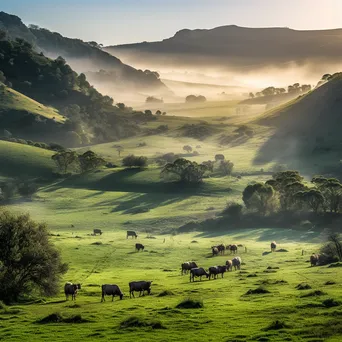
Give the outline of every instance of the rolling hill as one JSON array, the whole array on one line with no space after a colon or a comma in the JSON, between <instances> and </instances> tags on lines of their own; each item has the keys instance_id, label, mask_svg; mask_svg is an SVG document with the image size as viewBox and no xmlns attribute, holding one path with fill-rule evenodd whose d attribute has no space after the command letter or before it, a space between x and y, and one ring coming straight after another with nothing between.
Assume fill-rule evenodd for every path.
<instances>
[{"instance_id":1,"label":"rolling hill","mask_svg":"<svg viewBox=\"0 0 342 342\"><path fill-rule=\"evenodd\" d=\"M156 76L144 71L136 69L123 63L117 58L102 50L100 46L94 42L88 43L78 39L73 39L62 36L58 33L47 30L34 25L28 27L23 23L19 17L2 12L0 12L0 29L6 31L11 39L21 38L26 40L35 47L36 51L41 52L50 57L54 58L61 56L66 59L71 66L78 72L98 71L102 69L109 71L116 76L110 80L119 88L134 91L144 90L144 92L159 93L169 93L168 89ZM96 79L94 85L97 86Z\"/></svg>"},{"instance_id":2,"label":"rolling hill","mask_svg":"<svg viewBox=\"0 0 342 342\"><path fill-rule=\"evenodd\" d=\"M298 66L313 62L337 63L342 52L342 47L340 43L342 36L342 29L303 31L277 27L273 28L250 28L231 25L210 29L182 30L176 33L173 37L156 42L147 42L106 47L105 50L123 59L128 63L134 64L144 59L148 59L156 67L171 65L190 67L209 65L231 70L248 71L271 66L285 67L292 63Z\"/></svg>"},{"instance_id":3,"label":"rolling hill","mask_svg":"<svg viewBox=\"0 0 342 342\"><path fill-rule=\"evenodd\" d=\"M320 172L327 171L336 172L342 149L341 127L342 123L342 77L340 72L333 76L331 80L309 93L271 110L253 120L254 124L270 126L276 128L274 135L262 146L256 159L256 162L262 162L274 160L278 160L299 168L306 166Z\"/></svg>"}]
</instances>

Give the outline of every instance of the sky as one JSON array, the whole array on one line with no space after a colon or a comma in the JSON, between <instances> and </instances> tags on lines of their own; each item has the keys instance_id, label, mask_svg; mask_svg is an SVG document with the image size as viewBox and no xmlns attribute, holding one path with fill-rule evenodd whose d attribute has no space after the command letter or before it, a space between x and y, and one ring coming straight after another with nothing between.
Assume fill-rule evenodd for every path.
<instances>
[{"instance_id":1,"label":"sky","mask_svg":"<svg viewBox=\"0 0 342 342\"><path fill-rule=\"evenodd\" d=\"M112 45L148 41L156 41L171 37L178 31L185 28L192 29L204 29L227 25L236 25L250 27L289 27L294 29L305 30L337 28L342 27L342 0L171 0L47 0L0 0L0 10L20 17L25 24L34 24L60 33L65 36L73 38L79 38L86 41L96 41L105 45Z\"/></svg>"}]
</instances>

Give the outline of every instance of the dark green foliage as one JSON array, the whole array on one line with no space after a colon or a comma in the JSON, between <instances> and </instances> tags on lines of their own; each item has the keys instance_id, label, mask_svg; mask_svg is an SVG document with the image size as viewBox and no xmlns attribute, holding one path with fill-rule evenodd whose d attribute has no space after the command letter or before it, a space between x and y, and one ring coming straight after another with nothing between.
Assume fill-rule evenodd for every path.
<instances>
[{"instance_id":1,"label":"dark green foliage","mask_svg":"<svg viewBox=\"0 0 342 342\"><path fill-rule=\"evenodd\" d=\"M173 163L169 163L165 165L160 175L163 177L175 176L178 181L188 183L200 183L204 176L206 171L209 171L205 165L200 165L195 162L192 162L183 158L178 158Z\"/></svg>"},{"instance_id":2,"label":"dark green foliage","mask_svg":"<svg viewBox=\"0 0 342 342\"><path fill-rule=\"evenodd\" d=\"M194 309L203 308L204 305L202 300L200 300L188 298L182 301L178 304L176 306L177 309Z\"/></svg>"},{"instance_id":3,"label":"dark green foliage","mask_svg":"<svg viewBox=\"0 0 342 342\"><path fill-rule=\"evenodd\" d=\"M26 181L18 184L17 188L18 192L21 196L27 197L31 197L38 189L38 185L35 183L31 181Z\"/></svg>"},{"instance_id":4,"label":"dark green foliage","mask_svg":"<svg viewBox=\"0 0 342 342\"><path fill-rule=\"evenodd\" d=\"M320 257L320 264L324 263L325 264L331 263L337 261L342 261L342 240L340 235L336 233L331 232L328 237L328 240L326 244L321 247L320 252L321 256Z\"/></svg>"},{"instance_id":5,"label":"dark green foliage","mask_svg":"<svg viewBox=\"0 0 342 342\"><path fill-rule=\"evenodd\" d=\"M222 211L222 215L231 217L233 219L238 220L241 218L243 207L241 204L234 202L228 202L226 208Z\"/></svg>"},{"instance_id":6,"label":"dark green foliage","mask_svg":"<svg viewBox=\"0 0 342 342\"><path fill-rule=\"evenodd\" d=\"M9 200L13 198L17 190L17 185L12 181L8 181L0 183L0 202Z\"/></svg>"},{"instance_id":7,"label":"dark green foliage","mask_svg":"<svg viewBox=\"0 0 342 342\"><path fill-rule=\"evenodd\" d=\"M300 191L295 194L294 197L297 200L303 205L307 205L310 209L317 213L324 203L324 198L320 190L314 189L309 189L311 190Z\"/></svg>"},{"instance_id":8,"label":"dark green foliage","mask_svg":"<svg viewBox=\"0 0 342 342\"><path fill-rule=\"evenodd\" d=\"M92 151L88 151L78 156L78 160L81 171L82 172L93 170L101 166L105 165L106 161L102 158L97 155Z\"/></svg>"},{"instance_id":9,"label":"dark green foliage","mask_svg":"<svg viewBox=\"0 0 342 342\"><path fill-rule=\"evenodd\" d=\"M183 133L180 134L185 137L188 137L200 140L203 140L215 133L215 129L205 122L202 123L196 124L186 124L182 126L179 130Z\"/></svg>"},{"instance_id":10,"label":"dark green foliage","mask_svg":"<svg viewBox=\"0 0 342 342\"><path fill-rule=\"evenodd\" d=\"M21 215L17 216L6 211L0 213L0 264L2 268L0 275L0 300L6 302L10 302L18 300L19 296L29 295L36 292L40 292L46 295L54 295L58 293L59 287L60 276L65 273L67 269L67 265L61 262L60 252L51 244L45 224L38 224L31 220L29 215Z\"/></svg>"},{"instance_id":11,"label":"dark green foliage","mask_svg":"<svg viewBox=\"0 0 342 342\"><path fill-rule=\"evenodd\" d=\"M226 176L231 175L233 170L234 164L234 163L229 160L221 160L219 163L218 168L218 172L223 175Z\"/></svg>"},{"instance_id":12,"label":"dark green foliage","mask_svg":"<svg viewBox=\"0 0 342 342\"><path fill-rule=\"evenodd\" d=\"M64 173L67 173L68 168L73 164L78 161L78 157L76 152L72 151L62 151L55 154L51 157L55 162L59 170Z\"/></svg>"},{"instance_id":13,"label":"dark green foliage","mask_svg":"<svg viewBox=\"0 0 342 342\"><path fill-rule=\"evenodd\" d=\"M138 328L143 328L162 329L166 329L160 321L152 321L142 318L134 316L132 316L120 322L120 327L121 329Z\"/></svg>"},{"instance_id":14,"label":"dark green foliage","mask_svg":"<svg viewBox=\"0 0 342 342\"><path fill-rule=\"evenodd\" d=\"M135 167L142 168L147 166L147 158L143 156L140 156L130 155L123 158L122 162L123 166L128 167Z\"/></svg>"},{"instance_id":15,"label":"dark green foliage","mask_svg":"<svg viewBox=\"0 0 342 342\"><path fill-rule=\"evenodd\" d=\"M179 159L178 155L177 155L172 152L168 153L167 153L157 158L156 159L157 164L161 166L163 166L167 163L173 163L178 157Z\"/></svg>"},{"instance_id":16,"label":"dark green foliage","mask_svg":"<svg viewBox=\"0 0 342 342\"><path fill-rule=\"evenodd\" d=\"M255 183L247 186L243 192L243 200L245 204L248 209L256 209L260 214L264 215L273 210L275 195L274 190L272 186L268 184L259 183Z\"/></svg>"}]
</instances>

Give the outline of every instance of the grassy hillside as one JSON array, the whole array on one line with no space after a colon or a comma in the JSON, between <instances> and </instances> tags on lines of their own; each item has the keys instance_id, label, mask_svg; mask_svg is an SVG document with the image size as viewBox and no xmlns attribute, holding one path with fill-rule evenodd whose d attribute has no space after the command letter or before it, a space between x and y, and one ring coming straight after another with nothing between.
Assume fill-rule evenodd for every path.
<instances>
[{"instance_id":1,"label":"grassy hillside","mask_svg":"<svg viewBox=\"0 0 342 342\"><path fill-rule=\"evenodd\" d=\"M338 74L328 82L306 95L300 97L273 109L251 121L256 124L270 126L276 128L275 132L264 145L260 150L257 159L258 162L263 163L277 160L283 162L292 164L292 167L300 168L318 172L337 172L341 149L341 141L340 127L342 123L341 111L342 109L342 79Z\"/></svg>"},{"instance_id":2,"label":"grassy hillside","mask_svg":"<svg viewBox=\"0 0 342 342\"><path fill-rule=\"evenodd\" d=\"M0 111L5 112L9 110L26 111L32 114L38 115L41 117L49 119L53 119L57 122L61 123L65 121L65 117L60 114L57 110L51 107L48 107L8 87L4 86L4 89L0 90Z\"/></svg>"},{"instance_id":3,"label":"grassy hillside","mask_svg":"<svg viewBox=\"0 0 342 342\"><path fill-rule=\"evenodd\" d=\"M43 149L31 146L15 143L0 140L0 175L8 177L42 177L51 175L55 169L55 165L51 158L53 152Z\"/></svg>"}]
</instances>

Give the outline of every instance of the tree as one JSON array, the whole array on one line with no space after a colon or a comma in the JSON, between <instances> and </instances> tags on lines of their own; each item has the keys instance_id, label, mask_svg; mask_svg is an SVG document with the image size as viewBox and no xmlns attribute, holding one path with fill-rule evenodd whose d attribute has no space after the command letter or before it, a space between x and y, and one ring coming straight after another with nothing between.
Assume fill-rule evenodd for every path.
<instances>
[{"instance_id":1,"label":"tree","mask_svg":"<svg viewBox=\"0 0 342 342\"><path fill-rule=\"evenodd\" d=\"M337 179L333 178L328 179L321 176L317 176L312 179L312 183L314 183L322 193L324 197L325 201L325 205L330 211L330 212L338 213L342 204L342 184Z\"/></svg>"},{"instance_id":2,"label":"tree","mask_svg":"<svg viewBox=\"0 0 342 342\"><path fill-rule=\"evenodd\" d=\"M221 160L219 164L218 169L220 173L226 176L232 174L233 166L234 168L234 163L233 163L229 160Z\"/></svg>"},{"instance_id":3,"label":"tree","mask_svg":"<svg viewBox=\"0 0 342 342\"><path fill-rule=\"evenodd\" d=\"M342 261L342 243L340 235L331 231L329 231L327 239L327 243L322 246L320 250L320 262L321 264L325 264L338 261Z\"/></svg>"},{"instance_id":4,"label":"tree","mask_svg":"<svg viewBox=\"0 0 342 342\"><path fill-rule=\"evenodd\" d=\"M55 154L51 157L55 162L56 163L59 170L64 173L67 173L68 168L74 163L78 161L78 157L76 152L72 151L61 151Z\"/></svg>"},{"instance_id":5,"label":"tree","mask_svg":"<svg viewBox=\"0 0 342 342\"><path fill-rule=\"evenodd\" d=\"M124 150L124 148L123 147L119 145L120 146L116 146L116 149L120 158L121 155L121 152L125 151Z\"/></svg>"},{"instance_id":6,"label":"tree","mask_svg":"<svg viewBox=\"0 0 342 342\"><path fill-rule=\"evenodd\" d=\"M29 215L14 215L9 212L5 211L0 213L0 263L1 267L0 278L0 299L8 303L18 300L20 296L30 295L36 292L40 292L45 295L56 295L59 291L59 284L61 276L67 271L67 264L62 263L60 253L49 240L49 235L45 224L38 224L30 219Z\"/></svg>"},{"instance_id":7,"label":"tree","mask_svg":"<svg viewBox=\"0 0 342 342\"><path fill-rule=\"evenodd\" d=\"M15 183L10 181L5 181L7 182L0 183L0 201L6 201L12 199L16 193L17 187Z\"/></svg>"},{"instance_id":8,"label":"tree","mask_svg":"<svg viewBox=\"0 0 342 342\"><path fill-rule=\"evenodd\" d=\"M206 100L206 98L205 97L201 95L197 96L193 95L188 95L185 100L187 103L200 102L205 102Z\"/></svg>"},{"instance_id":9,"label":"tree","mask_svg":"<svg viewBox=\"0 0 342 342\"><path fill-rule=\"evenodd\" d=\"M7 35L6 31L0 29L0 41L5 40L7 36Z\"/></svg>"},{"instance_id":10,"label":"tree","mask_svg":"<svg viewBox=\"0 0 342 342\"><path fill-rule=\"evenodd\" d=\"M301 86L301 91L304 93L311 91L311 87L312 88L310 84L305 84Z\"/></svg>"},{"instance_id":11,"label":"tree","mask_svg":"<svg viewBox=\"0 0 342 342\"><path fill-rule=\"evenodd\" d=\"M162 103L164 102L163 99L159 99L153 96L148 96L146 99L146 103Z\"/></svg>"},{"instance_id":12,"label":"tree","mask_svg":"<svg viewBox=\"0 0 342 342\"><path fill-rule=\"evenodd\" d=\"M116 106L122 111L124 111L126 108L125 104L123 103L117 103Z\"/></svg>"},{"instance_id":13,"label":"tree","mask_svg":"<svg viewBox=\"0 0 342 342\"><path fill-rule=\"evenodd\" d=\"M272 87L268 87L262 90L261 92L263 96L270 96L275 95L275 87L271 86Z\"/></svg>"},{"instance_id":14,"label":"tree","mask_svg":"<svg viewBox=\"0 0 342 342\"><path fill-rule=\"evenodd\" d=\"M89 150L84 153L83 154L78 156L78 159L81 171L84 172L88 171L93 170L101 166L105 165L106 161L95 153L94 152Z\"/></svg>"},{"instance_id":15,"label":"tree","mask_svg":"<svg viewBox=\"0 0 342 342\"><path fill-rule=\"evenodd\" d=\"M265 215L269 212L271 212L274 207L275 193L273 187L268 184L258 183L254 183L256 184L251 184L246 187L243 192L243 200L247 208L252 209L256 209L260 214Z\"/></svg>"},{"instance_id":16,"label":"tree","mask_svg":"<svg viewBox=\"0 0 342 342\"><path fill-rule=\"evenodd\" d=\"M155 114L155 115L159 116L163 113L159 110L157 110Z\"/></svg>"},{"instance_id":17,"label":"tree","mask_svg":"<svg viewBox=\"0 0 342 342\"><path fill-rule=\"evenodd\" d=\"M6 78L3 72L0 70L0 81L1 83L5 83L6 82Z\"/></svg>"},{"instance_id":18,"label":"tree","mask_svg":"<svg viewBox=\"0 0 342 342\"><path fill-rule=\"evenodd\" d=\"M225 160L225 156L222 154L216 154L215 156L215 160L216 162Z\"/></svg>"},{"instance_id":19,"label":"tree","mask_svg":"<svg viewBox=\"0 0 342 342\"><path fill-rule=\"evenodd\" d=\"M198 183L202 182L205 173L208 169L204 164L200 165L195 162L192 162L183 158L179 158L172 163L169 163L165 165L161 173L161 176L166 178L170 176L175 176L178 181L188 183Z\"/></svg>"},{"instance_id":20,"label":"tree","mask_svg":"<svg viewBox=\"0 0 342 342\"><path fill-rule=\"evenodd\" d=\"M255 96L251 91L249 94L249 98L253 99L254 97L255 99Z\"/></svg>"},{"instance_id":21,"label":"tree","mask_svg":"<svg viewBox=\"0 0 342 342\"><path fill-rule=\"evenodd\" d=\"M183 150L187 152L187 153L191 153L192 151L192 147L189 145L184 145L183 148Z\"/></svg>"},{"instance_id":22,"label":"tree","mask_svg":"<svg viewBox=\"0 0 342 342\"><path fill-rule=\"evenodd\" d=\"M30 197L35 193L36 193L38 189L38 185L36 183L28 181L25 181L18 184L18 193L22 196L26 197Z\"/></svg>"},{"instance_id":23,"label":"tree","mask_svg":"<svg viewBox=\"0 0 342 342\"><path fill-rule=\"evenodd\" d=\"M316 189L311 189L304 191L300 191L295 194L295 198L301 202L301 203L306 205L316 213L318 212L321 207L323 207L324 201L324 197L320 191Z\"/></svg>"},{"instance_id":24,"label":"tree","mask_svg":"<svg viewBox=\"0 0 342 342\"><path fill-rule=\"evenodd\" d=\"M222 211L222 215L231 217L233 219L238 220L241 218L243 207L240 203L234 202L228 202L225 209Z\"/></svg>"},{"instance_id":25,"label":"tree","mask_svg":"<svg viewBox=\"0 0 342 342\"><path fill-rule=\"evenodd\" d=\"M129 155L124 158L123 158L122 162L123 166L128 167L135 167L142 168L147 166L147 157L141 156Z\"/></svg>"}]
</instances>

